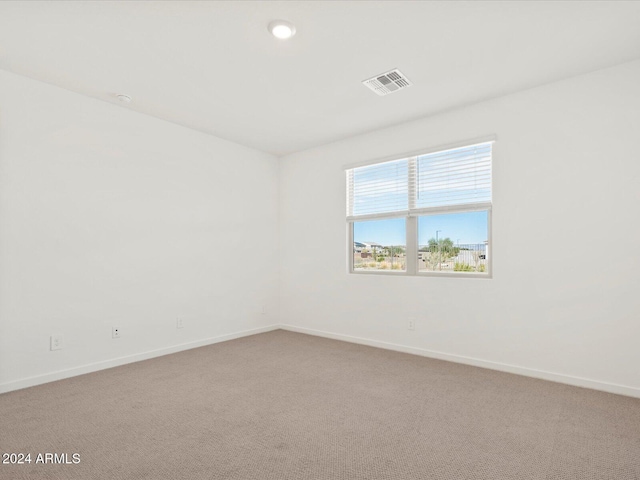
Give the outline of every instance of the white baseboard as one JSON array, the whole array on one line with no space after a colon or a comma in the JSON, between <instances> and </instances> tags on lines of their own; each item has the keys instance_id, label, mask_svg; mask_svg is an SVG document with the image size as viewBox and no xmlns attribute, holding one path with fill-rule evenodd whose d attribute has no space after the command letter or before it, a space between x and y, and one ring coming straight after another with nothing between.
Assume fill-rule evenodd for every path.
<instances>
[{"instance_id":1,"label":"white baseboard","mask_svg":"<svg viewBox=\"0 0 640 480\"><path fill-rule=\"evenodd\" d=\"M578 377L539 370L469 357L396 344L352 336L287 325L280 325L280 329L301 333L359 344L412 354L437 359L511 373L555 382L638 398L640 398L640 388L609 383Z\"/></svg>"},{"instance_id":2,"label":"white baseboard","mask_svg":"<svg viewBox=\"0 0 640 480\"><path fill-rule=\"evenodd\" d=\"M217 343L279 329L280 325L272 325L265 327L257 328L185 343L159 349L98 362L27 378L11 382L0 384L0 394L67 378L123 365L174 353Z\"/></svg>"},{"instance_id":3,"label":"white baseboard","mask_svg":"<svg viewBox=\"0 0 640 480\"><path fill-rule=\"evenodd\" d=\"M578 377L485 360L380 341L283 324L270 326L247 330L177 345L77 367L0 384L0 393L4 393L67 378L123 365L234 339L280 329L385 349L490 369L581 387L638 398L640 398L640 388L626 386Z\"/></svg>"}]
</instances>

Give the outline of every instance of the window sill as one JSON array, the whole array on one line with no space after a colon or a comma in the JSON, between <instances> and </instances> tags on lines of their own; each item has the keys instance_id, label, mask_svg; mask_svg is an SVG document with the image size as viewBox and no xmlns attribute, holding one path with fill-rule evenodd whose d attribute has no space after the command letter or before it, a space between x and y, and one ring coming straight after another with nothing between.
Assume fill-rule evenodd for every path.
<instances>
[{"instance_id":1,"label":"window sill","mask_svg":"<svg viewBox=\"0 0 640 480\"><path fill-rule=\"evenodd\" d=\"M363 270L356 270L349 272L350 274L363 275L382 275L403 276L407 276L406 271L401 271L379 270L369 270L371 271Z\"/></svg>"},{"instance_id":2,"label":"window sill","mask_svg":"<svg viewBox=\"0 0 640 480\"><path fill-rule=\"evenodd\" d=\"M418 277L437 277L460 278L469 278L492 279L492 275L489 273L464 273L444 272L440 273L432 272L422 272L414 274L409 274L405 271L352 271L348 274L361 275L388 275L395 276Z\"/></svg>"}]
</instances>

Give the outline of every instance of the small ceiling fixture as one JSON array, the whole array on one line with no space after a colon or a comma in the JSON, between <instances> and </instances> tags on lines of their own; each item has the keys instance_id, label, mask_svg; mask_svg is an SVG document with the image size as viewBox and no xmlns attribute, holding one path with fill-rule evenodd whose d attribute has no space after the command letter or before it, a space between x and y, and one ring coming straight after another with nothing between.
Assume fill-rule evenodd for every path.
<instances>
[{"instance_id":1,"label":"small ceiling fixture","mask_svg":"<svg viewBox=\"0 0 640 480\"><path fill-rule=\"evenodd\" d=\"M268 28L269 32L277 38L282 40L290 38L295 35L296 31L295 26L291 23L287 21L281 20L275 20L269 23Z\"/></svg>"},{"instance_id":2,"label":"small ceiling fixture","mask_svg":"<svg viewBox=\"0 0 640 480\"><path fill-rule=\"evenodd\" d=\"M115 94L116 98L122 103L129 103L133 100L132 99L130 96L123 94Z\"/></svg>"},{"instance_id":3,"label":"small ceiling fixture","mask_svg":"<svg viewBox=\"0 0 640 480\"><path fill-rule=\"evenodd\" d=\"M376 93L377 95L382 96L399 91L412 85L411 81L397 69L393 69L393 70L377 75L362 82L362 83Z\"/></svg>"}]
</instances>

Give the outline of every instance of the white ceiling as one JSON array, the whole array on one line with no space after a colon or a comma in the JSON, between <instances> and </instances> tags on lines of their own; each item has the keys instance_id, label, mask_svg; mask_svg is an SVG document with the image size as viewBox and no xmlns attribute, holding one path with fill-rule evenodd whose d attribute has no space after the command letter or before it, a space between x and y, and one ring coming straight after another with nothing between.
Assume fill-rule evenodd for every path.
<instances>
[{"instance_id":1,"label":"white ceiling","mask_svg":"<svg viewBox=\"0 0 640 480\"><path fill-rule=\"evenodd\" d=\"M0 68L56 85L95 98L115 102L113 95L120 92L133 96L134 102L125 107L265 151L281 155L500 95L640 58L640 2L501 2L351 1L219 2L41 2L0 2ZM361 84L362 80L397 67L415 84L411 88L380 98ZM297 26L297 35L287 42L278 41L265 28L272 19L287 19Z\"/></svg>"}]
</instances>

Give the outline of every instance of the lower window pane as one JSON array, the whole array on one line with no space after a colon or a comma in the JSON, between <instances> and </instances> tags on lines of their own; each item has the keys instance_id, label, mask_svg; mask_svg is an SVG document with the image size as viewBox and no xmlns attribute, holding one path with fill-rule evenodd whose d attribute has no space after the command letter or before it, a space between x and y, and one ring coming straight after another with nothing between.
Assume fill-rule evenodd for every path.
<instances>
[{"instance_id":1,"label":"lower window pane","mask_svg":"<svg viewBox=\"0 0 640 480\"><path fill-rule=\"evenodd\" d=\"M394 219L357 222L353 222L353 263L354 271L375 271L379 270L396 271L406 271L406 222L404 218Z\"/></svg>"},{"instance_id":2,"label":"lower window pane","mask_svg":"<svg viewBox=\"0 0 640 480\"><path fill-rule=\"evenodd\" d=\"M418 218L418 272L449 272L474 274L481 273L488 273L488 257L489 253L488 234L488 211L483 211L423 216Z\"/></svg>"}]
</instances>

